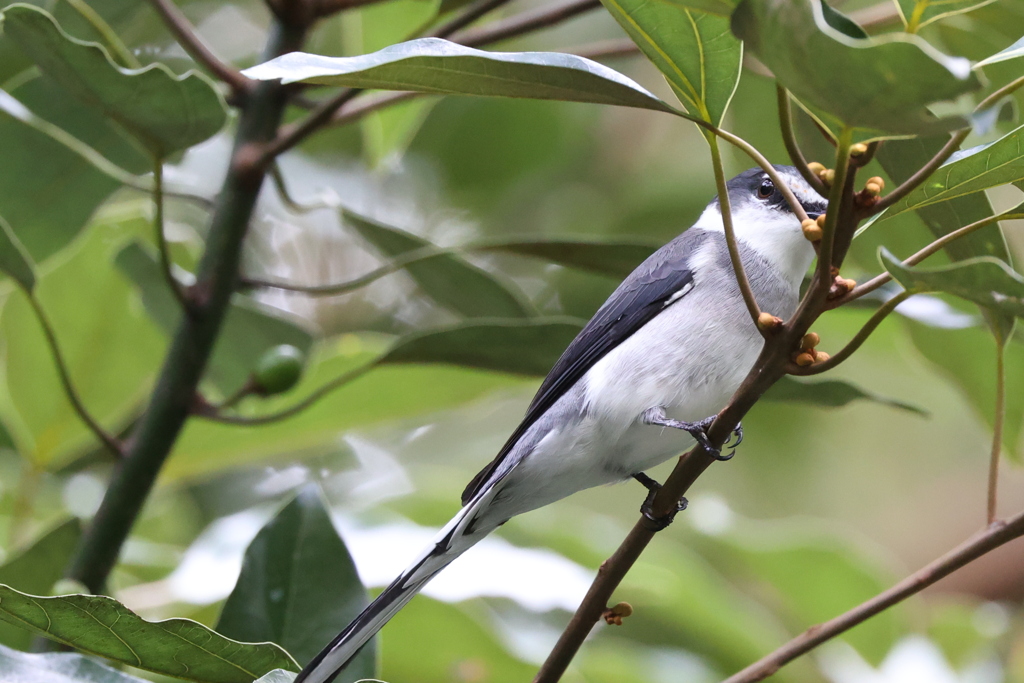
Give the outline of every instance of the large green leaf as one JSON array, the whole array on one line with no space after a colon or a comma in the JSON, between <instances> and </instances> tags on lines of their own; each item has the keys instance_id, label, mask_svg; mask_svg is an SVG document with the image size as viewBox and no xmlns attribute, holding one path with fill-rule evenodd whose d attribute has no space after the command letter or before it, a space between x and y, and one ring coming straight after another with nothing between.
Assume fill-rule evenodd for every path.
<instances>
[{"instance_id":1,"label":"large green leaf","mask_svg":"<svg viewBox=\"0 0 1024 683\"><path fill-rule=\"evenodd\" d=\"M26 290L31 292L35 285L36 278L31 258L9 224L0 215L0 272L12 278Z\"/></svg>"},{"instance_id":2,"label":"large green leaf","mask_svg":"<svg viewBox=\"0 0 1024 683\"><path fill-rule=\"evenodd\" d=\"M368 605L368 595L360 580L351 556L336 530L316 484L308 484L258 533L246 551L240 576L222 611L216 630L223 635L246 642L272 641L283 647L299 662L308 662ZM338 683L374 677L376 668L376 648L372 641L345 670Z\"/></svg>"},{"instance_id":3,"label":"large green leaf","mask_svg":"<svg viewBox=\"0 0 1024 683\"><path fill-rule=\"evenodd\" d=\"M62 578L64 570L72 556L81 535L81 522L76 518L63 523L48 532L29 547L0 566L0 584L9 585L29 594L48 594L58 580ZM0 643L25 651L30 648L33 637L31 633L8 623L1 623L0 628Z\"/></svg>"},{"instance_id":4,"label":"large green leaf","mask_svg":"<svg viewBox=\"0 0 1024 683\"><path fill-rule=\"evenodd\" d=\"M932 364L955 386L960 390L980 420L991 427L993 423L996 372L995 343L990 332L980 326L961 329L937 329L906 320L914 345L928 361ZM1003 444L1011 458L1020 463L1024 458L1024 444L1021 437L1024 433L1024 344L1012 343L1005 345L1006 406ZM987 447L976 448L979 464L987 455Z\"/></svg>"},{"instance_id":5,"label":"large green leaf","mask_svg":"<svg viewBox=\"0 0 1024 683\"><path fill-rule=\"evenodd\" d=\"M1024 125L993 142L956 153L926 181L889 209L889 215L895 215L902 212L928 206L978 192L986 189L1016 182L1024 179Z\"/></svg>"},{"instance_id":6,"label":"large green leaf","mask_svg":"<svg viewBox=\"0 0 1024 683\"><path fill-rule=\"evenodd\" d=\"M922 415L927 415L926 411L916 406L900 401L880 396L866 391L857 386L841 380L805 381L786 376L774 384L762 398L767 401L804 403L824 407L842 407L858 400L866 400L905 410Z\"/></svg>"},{"instance_id":7,"label":"large green leaf","mask_svg":"<svg viewBox=\"0 0 1024 683\"><path fill-rule=\"evenodd\" d=\"M428 331L403 338L385 354L379 362L383 364L428 363L441 363L516 374L539 376L546 375L560 355L582 328L582 321L571 318L543 318L530 321L487 321L464 323L444 329Z\"/></svg>"},{"instance_id":8,"label":"large green leaf","mask_svg":"<svg viewBox=\"0 0 1024 683\"><path fill-rule=\"evenodd\" d=\"M476 251L499 251L534 257L569 267L623 279L662 245L648 242L621 240L606 240L581 236L577 237L558 237L502 238L474 243L470 246Z\"/></svg>"},{"instance_id":9,"label":"large green leaf","mask_svg":"<svg viewBox=\"0 0 1024 683\"><path fill-rule=\"evenodd\" d=\"M894 0L908 32L915 33L928 24L947 17L968 12L992 3L997 0Z\"/></svg>"},{"instance_id":10,"label":"large green leaf","mask_svg":"<svg viewBox=\"0 0 1024 683\"><path fill-rule=\"evenodd\" d=\"M126 231L150 229L146 220L101 223L91 227L66 258L38 272L35 294L49 318L76 389L91 414L110 430L116 430L131 418L148 391L164 351L165 341L138 305L132 288L111 266L111 250L116 250ZM0 415L17 443L20 454L40 467L60 467L74 456L96 444L95 436L86 428L66 398L47 343L29 301L18 292L7 300L0 315L0 335L6 347L2 362L5 390L0 392Z\"/></svg>"},{"instance_id":11,"label":"large green leaf","mask_svg":"<svg viewBox=\"0 0 1024 683\"><path fill-rule=\"evenodd\" d=\"M692 10L683 4L666 0L602 0L603 4L644 53L664 75L675 93L691 115L716 125L720 124L738 83L741 69L742 45L731 33L728 18Z\"/></svg>"},{"instance_id":12,"label":"large green leaf","mask_svg":"<svg viewBox=\"0 0 1024 683\"><path fill-rule=\"evenodd\" d=\"M838 117L847 127L880 131L894 135L918 134L966 125L961 117L937 119L928 112L927 105L952 99L980 85L967 60L944 56L915 35L889 34L881 38L856 39L828 25L818 0L743 0L732 16L732 29L775 75L779 82L804 103Z\"/></svg>"},{"instance_id":13,"label":"large green leaf","mask_svg":"<svg viewBox=\"0 0 1024 683\"><path fill-rule=\"evenodd\" d=\"M208 366L207 375L225 395L232 393L244 384L262 356L269 349L282 344L288 344L308 353L313 341L311 334L286 313L241 296L236 296L227 314ZM140 291L145 309L155 322L169 334L175 330L181 313L181 305L171 292L156 258L137 242L133 242L120 251L115 260L116 265Z\"/></svg>"},{"instance_id":14,"label":"large green leaf","mask_svg":"<svg viewBox=\"0 0 1024 683\"><path fill-rule=\"evenodd\" d=\"M194 621L178 618L153 623L144 620L112 598L92 595L74 595L43 597L25 594L0 584L0 618L89 654L97 655L145 670L203 683L247 683L277 668L297 670L297 666L288 653L273 643L249 644L231 640Z\"/></svg>"},{"instance_id":15,"label":"large green leaf","mask_svg":"<svg viewBox=\"0 0 1024 683\"><path fill-rule=\"evenodd\" d=\"M302 53L290 53L244 71L245 76L259 80L280 80L284 83L299 82L351 87L447 94L545 99L620 105L673 113L677 111L625 76L593 61L567 54L538 52L520 53L487 52L465 47L438 38L423 38L391 46L371 54L354 57L334 58Z\"/></svg>"},{"instance_id":16,"label":"large green leaf","mask_svg":"<svg viewBox=\"0 0 1024 683\"><path fill-rule=\"evenodd\" d=\"M92 659L78 654L66 653L31 654L9 649L0 644L0 679L12 683L148 683L143 679L128 675Z\"/></svg>"},{"instance_id":17,"label":"large green leaf","mask_svg":"<svg viewBox=\"0 0 1024 683\"><path fill-rule=\"evenodd\" d=\"M528 317L534 313L524 295L516 289L514 284L501 282L497 277L454 254L444 254L408 265L405 270L429 296L442 305L468 317ZM426 240L405 231L345 211L343 217L346 224L352 227L365 239L387 256L392 257L431 245Z\"/></svg>"},{"instance_id":18,"label":"large green leaf","mask_svg":"<svg viewBox=\"0 0 1024 683\"><path fill-rule=\"evenodd\" d=\"M1024 317L1024 278L1004 262L990 257L981 257L965 260L946 266L935 268L907 267L883 247L880 251L880 261L893 278L906 288L921 291L937 291L957 296L1007 316Z\"/></svg>"},{"instance_id":19,"label":"large green leaf","mask_svg":"<svg viewBox=\"0 0 1024 683\"><path fill-rule=\"evenodd\" d=\"M179 77L162 64L153 64L143 69L129 70L116 65L101 46L72 38L62 31L49 14L33 6L16 4L3 11L3 31L42 71L66 89L68 95L100 111L119 125L152 154L163 157L203 141L218 132L227 120L223 101L209 80L200 74L192 73Z\"/></svg>"}]
</instances>

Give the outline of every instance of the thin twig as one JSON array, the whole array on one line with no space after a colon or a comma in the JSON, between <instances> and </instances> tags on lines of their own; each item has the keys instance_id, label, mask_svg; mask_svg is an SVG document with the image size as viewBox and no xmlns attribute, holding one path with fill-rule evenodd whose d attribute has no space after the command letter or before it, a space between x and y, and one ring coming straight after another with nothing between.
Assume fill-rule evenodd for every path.
<instances>
[{"instance_id":1,"label":"thin twig","mask_svg":"<svg viewBox=\"0 0 1024 683\"><path fill-rule=\"evenodd\" d=\"M1005 522L996 522L975 536L876 597L829 621L811 628L770 654L727 679L722 683L756 683L777 672L781 667L818 646L917 593L994 549L1024 535L1024 512Z\"/></svg>"},{"instance_id":2,"label":"thin twig","mask_svg":"<svg viewBox=\"0 0 1024 683\"><path fill-rule=\"evenodd\" d=\"M886 196L880 198L867 215L874 215L880 213L904 198L926 180L944 163L948 160L951 155L957 151L970 132L969 127L955 132L947 142L931 160Z\"/></svg>"},{"instance_id":3,"label":"thin twig","mask_svg":"<svg viewBox=\"0 0 1024 683\"><path fill-rule=\"evenodd\" d=\"M122 457L124 452L123 444L116 438L104 429L96 419L89 413L76 389L72 380L64 357L62 353L52 326L41 304L32 292L25 289L25 293L45 336L65 393L72 407L81 420L92 433L117 457Z\"/></svg>"},{"instance_id":4,"label":"thin twig","mask_svg":"<svg viewBox=\"0 0 1024 683\"><path fill-rule=\"evenodd\" d=\"M300 122L283 128L276 138L265 146L261 155L262 164L270 164L276 157L295 146L330 120L340 108L364 90L356 88L346 88L333 97L321 103Z\"/></svg>"},{"instance_id":5,"label":"thin twig","mask_svg":"<svg viewBox=\"0 0 1024 683\"><path fill-rule=\"evenodd\" d=\"M901 303L917 292L909 289L894 296L877 309L870 318L845 347L825 361L804 367L794 366L790 369L790 373L803 376L819 374L832 369L850 357L867 339L884 319Z\"/></svg>"},{"instance_id":6,"label":"thin twig","mask_svg":"<svg viewBox=\"0 0 1024 683\"><path fill-rule=\"evenodd\" d=\"M154 213L154 231L159 252L161 268L165 281L184 311L188 312L191 308L189 300L173 272L173 264L165 232L164 217L163 168L162 160L156 159L154 163L154 182L153 191Z\"/></svg>"},{"instance_id":7,"label":"thin twig","mask_svg":"<svg viewBox=\"0 0 1024 683\"><path fill-rule=\"evenodd\" d=\"M759 325L760 310L742 262L732 219L731 205L721 156L717 138L709 135L708 141L710 149L727 247L735 276L745 304L755 326L763 334L767 333Z\"/></svg>"},{"instance_id":8,"label":"thin twig","mask_svg":"<svg viewBox=\"0 0 1024 683\"><path fill-rule=\"evenodd\" d=\"M294 199L288 189L286 181L278 163L272 163L269 169L269 173L276 191L283 204L289 209L294 212L303 214L325 209L337 209L336 205L325 201L312 204L303 204Z\"/></svg>"},{"instance_id":9,"label":"thin twig","mask_svg":"<svg viewBox=\"0 0 1024 683\"><path fill-rule=\"evenodd\" d=\"M906 267L916 265L928 257L936 253L950 243L979 229L998 221L1024 219L1024 213L1008 212L980 220L951 232L934 241L903 261L902 265ZM892 280L892 275L887 272L880 274L856 287L845 295L829 303L829 308L836 308L865 295L877 289Z\"/></svg>"},{"instance_id":10,"label":"thin twig","mask_svg":"<svg viewBox=\"0 0 1024 683\"><path fill-rule=\"evenodd\" d=\"M521 13L476 29L468 30L452 36L451 41L470 47L478 47L495 43L541 29L551 27L585 12L601 7L601 0L570 0L554 7L543 7L533 11Z\"/></svg>"},{"instance_id":11,"label":"thin twig","mask_svg":"<svg viewBox=\"0 0 1024 683\"><path fill-rule=\"evenodd\" d=\"M315 5L316 14L320 17L326 17L339 12L354 9L381 2L383 0L316 0Z\"/></svg>"},{"instance_id":12,"label":"thin twig","mask_svg":"<svg viewBox=\"0 0 1024 683\"><path fill-rule=\"evenodd\" d=\"M490 12L508 3L511 0L480 0L470 5L461 13L435 29L427 35L434 37L444 38L449 36L479 19Z\"/></svg>"},{"instance_id":13,"label":"thin twig","mask_svg":"<svg viewBox=\"0 0 1024 683\"><path fill-rule=\"evenodd\" d=\"M345 373L323 385L301 401L289 407L276 412L255 416L229 415L222 414L209 409L196 411L196 416L211 421L234 425L253 426L268 424L284 420L294 416L311 407L317 402L335 390L357 379L378 365L375 361Z\"/></svg>"},{"instance_id":14,"label":"thin twig","mask_svg":"<svg viewBox=\"0 0 1024 683\"><path fill-rule=\"evenodd\" d=\"M996 520L997 510L998 478L1000 458L1002 451L1003 430L1005 417L1005 348L1006 340L997 332L996 337L996 389L992 443L988 479L987 512L987 522L990 526Z\"/></svg>"},{"instance_id":15,"label":"thin twig","mask_svg":"<svg viewBox=\"0 0 1024 683\"><path fill-rule=\"evenodd\" d=\"M253 86L253 82L236 69L218 59L199 37L194 28L180 9L169 0L149 0L154 8L163 19L165 24L185 51L198 63L202 65L217 78L230 86L236 95L243 95L249 92Z\"/></svg>"},{"instance_id":16,"label":"thin twig","mask_svg":"<svg viewBox=\"0 0 1024 683\"><path fill-rule=\"evenodd\" d=\"M321 285L301 285L280 281L244 277L240 278L240 284L251 287L262 287L306 294L313 296L331 296L345 294L364 287L381 278L405 268L411 264L444 255L455 254L471 249L471 247L453 248L443 248L430 245L405 252L387 263L363 275L344 282Z\"/></svg>"},{"instance_id":17,"label":"thin twig","mask_svg":"<svg viewBox=\"0 0 1024 683\"><path fill-rule=\"evenodd\" d=\"M636 56L642 54L635 42L628 38L600 41L564 50L565 52L596 61L631 56Z\"/></svg>"},{"instance_id":18,"label":"thin twig","mask_svg":"<svg viewBox=\"0 0 1024 683\"><path fill-rule=\"evenodd\" d=\"M847 177L850 171L850 159L852 132L850 128L844 128L837 142L834 175L828 197L829 201L818 252L817 277L820 282L828 282L831 287L831 272L833 264L833 254L835 246L840 213L844 196L847 190Z\"/></svg>"},{"instance_id":19,"label":"thin twig","mask_svg":"<svg viewBox=\"0 0 1024 683\"><path fill-rule=\"evenodd\" d=\"M103 42L109 51L111 57L127 68L136 69L141 67L140 62L127 48L110 26L95 9L90 6L85 0L65 0L77 13L103 38Z\"/></svg>"},{"instance_id":20,"label":"thin twig","mask_svg":"<svg viewBox=\"0 0 1024 683\"><path fill-rule=\"evenodd\" d=\"M821 179L810 170L807 162L796 140L793 124L791 103L788 92L781 84L777 84L777 97L781 131L784 144L792 162L806 182L820 195L825 196L828 191Z\"/></svg>"}]
</instances>

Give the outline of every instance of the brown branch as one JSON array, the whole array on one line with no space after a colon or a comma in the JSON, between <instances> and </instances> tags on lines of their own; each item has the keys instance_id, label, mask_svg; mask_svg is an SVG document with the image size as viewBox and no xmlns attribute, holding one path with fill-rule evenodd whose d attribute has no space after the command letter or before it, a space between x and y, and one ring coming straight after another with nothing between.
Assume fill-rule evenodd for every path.
<instances>
[{"instance_id":1,"label":"brown branch","mask_svg":"<svg viewBox=\"0 0 1024 683\"><path fill-rule=\"evenodd\" d=\"M566 49L565 52L596 61L600 60L639 55L641 52L635 42L627 38L601 41L572 48Z\"/></svg>"},{"instance_id":2,"label":"brown branch","mask_svg":"<svg viewBox=\"0 0 1024 683\"><path fill-rule=\"evenodd\" d=\"M508 3L511 0L479 0L466 8L464 12L454 17L428 34L429 37L445 38L466 27L490 12Z\"/></svg>"},{"instance_id":3,"label":"brown branch","mask_svg":"<svg viewBox=\"0 0 1024 683\"><path fill-rule=\"evenodd\" d=\"M777 97L781 131L784 144L791 161L804 179L813 189L824 197L828 191L821 179L810 170L807 162L796 140L793 124L792 110L789 93L781 84L777 84Z\"/></svg>"},{"instance_id":4,"label":"brown branch","mask_svg":"<svg viewBox=\"0 0 1024 683\"><path fill-rule=\"evenodd\" d=\"M383 0L314 0L315 12L317 16L323 18L339 12L358 8L377 3Z\"/></svg>"},{"instance_id":5,"label":"brown branch","mask_svg":"<svg viewBox=\"0 0 1024 683\"><path fill-rule=\"evenodd\" d=\"M469 30L452 36L451 41L470 47L478 47L491 44L537 30L550 27L588 11L602 6L600 0L569 0L554 7L542 7L534 11L521 13L476 29Z\"/></svg>"},{"instance_id":6,"label":"brown branch","mask_svg":"<svg viewBox=\"0 0 1024 683\"><path fill-rule=\"evenodd\" d=\"M326 123L330 121L336 112L364 90L355 88L346 88L336 95L320 104L299 123L282 127L276 138L264 147L261 154L261 163L265 166L269 165L276 157L295 146Z\"/></svg>"},{"instance_id":7,"label":"brown branch","mask_svg":"<svg viewBox=\"0 0 1024 683\"><path fill-rule=\"evenodd\" d=\"M237 96L243 96L251 90L254 83L235 68L223 62L201 41L194 28L179 8L169 0L150 0L151 5L163 19L165 24L185 51L199 64L203 66L218 79L227 84Z\"/></svg>"},{"instance_id":8,"label":"brown branch","mask_svg":"<svg viewBox=\"0 0 1024 683\"><path fill-rule=\"evenodd\" d=\"M762 659L730 677L722 683L753 683L763 680L778 671L784 665L829 640L917 593L994 549L1024 535L1024 513L1020 513L1006 522L996 521L986 529L883 593L851 610L827 622L810 628L804 633Z\"/></svg>"}]
</instances>

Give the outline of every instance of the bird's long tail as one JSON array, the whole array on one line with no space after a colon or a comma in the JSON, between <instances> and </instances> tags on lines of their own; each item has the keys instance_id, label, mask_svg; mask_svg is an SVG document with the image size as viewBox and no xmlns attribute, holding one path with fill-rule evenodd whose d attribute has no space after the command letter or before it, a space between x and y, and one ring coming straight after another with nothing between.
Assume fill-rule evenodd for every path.
<instances>
[{"instance_id":1,"label":"bird's long tail","mask_svg":"<svg viewBox=\"0 0 1024 683\"><path fill-rule=\"evenodd\" d=\"M407 569L397 578L300 672L294 683L330 683L340 671L346 667L364 645L441 570L484 537L494 528L471 528L475 513L486 494L468 503L439 534L434 543Z\"/></svg>"}]
</instances>

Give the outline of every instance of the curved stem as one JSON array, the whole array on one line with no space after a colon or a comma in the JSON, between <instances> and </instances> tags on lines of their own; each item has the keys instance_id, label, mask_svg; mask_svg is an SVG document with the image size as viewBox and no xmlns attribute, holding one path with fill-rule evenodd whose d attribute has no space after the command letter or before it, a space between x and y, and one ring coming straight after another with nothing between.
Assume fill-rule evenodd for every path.
<instances>
[{"instance_id":1,"label":"curved stem","mask_svg":"<svg viewBox=\"0 0 1024 683\"><path fill-rule=\"evenodd\" d=\"M912 266L918 264L926 258L936 253L950 243L979 229L998 221L1024 219L1024 213L1010 211L980 220L951 232L934 241L902 262L903 266ZM892 280L892 277L887 271L856 287L845 295L832 302L829 307L835 308L861 297L875 290Z\"/></svg>"},{"instance_id":2,"label":"curved stem","mask_svg":"<svg viewBox=\"0 0 1024 683\"><path fill-rule=\"evenodd\" d=\"M65 0L70 5L102 38L105 45L113 58L120 62L125 68L136 69L140 68L141 64L127 48L110 26L96 11L83 0Z\"/></svg>"},{"instance_id":3,"label":"curved stem","mask_svg":"<svg viewBox=\"0 0 1024 683\"><path fill-rule=\"evenodd\" d=\"M812 188L822 196L826 195L828 191L821 179L811 172L807 162L796 140L793 124L791 103L788 91L778 83L776 89L781 132L784 144L791 161L804 179Z\"/></svg>"},{"instance_id":4,"label":"curved stem","mask_svg":"<svg viewBox=\"0 0 1024 683\"><path fill-rule=\"evenodd\" d=\"M123 455L124 448L121 442L105 430L86 408L72 381L66 362L59 345L53 328L41 304L32 292L23 289L42 329L55 364L64 392L77 415L90 431L114 454L119 457Z\"/></svg>"},{"instance_id":5,"label":"curved stem","mask_svg":"<svg viewBox=\"0 0 1024 683\"><path fill-rule=\"evenodd\" d=\"M495 22L483 27L452 36L451 41L470 47L478 47L491 44L527 33L552 26L583 13L601 7L601 0L569 0L557 6L542 6L536 10L517 14L504 20Z\"/></svg>"},{"instance_id":6,"label":"curved stem","mask_svg":"<svg viewBox=\"0 0 1024 683\"><path fill-rule=\"evenodd\" d=\"M844 197L846 191L847 179L850 169L850 153L852 141L852 129L844 128L837 142L834 170L834 177L830 189L828 198L829 202L818 252L817 277L820 282L828 282L830 286L837 227Z\"/></svg>"},{"instance_id":7,"label":"curved stem","mask_svg":"<svg viewBox=\"0 0 1024 683\"><path fill-rule=\"evenodd\" d=\"M880 199L867 214L868 216L880 213L904 198L934 173L942 164L946 162L953 153L957 151L970 132L970 128L965 128L953 134L949 140L931 160L891 192Z\"/></svg>"},{"instance_id":8,"label":"curved stem","mask_svg":"<svg viewBox=\"0 0 1024 683\"><path fill-rule=\"evenodd\" d=\"M413 263L422 261L442 255L459 253L467 249L443 248L431 245L406 252L383 265L361 276L345 282L322 285L303 286L285 282L244 277L240 279L241 284L249 286L279 289L287 291L303 293L315 296L328 296L344 294L366 286L382 277L398 271Z\"/></svg>"},{"instance_id":9,"label":"curved stem","mask_svg":"<svg viewBox=\"0 0 1024 683\"><path fill-rule=\"evenodd\" d=\"M325 202L305 205L300 203L294 199L289 191L283 174L278 163L272 163L269 167L269 174L279 197L288 209L301 214L308 213L319 210L337 208L333 205Z\"/></svg>"},{"instance_id":10,"label":"curved stem","mask_svg":"<svg viewBox=\"0 0 1024 683\"><path fill-rule=\"evenodd\" d=\"M1020 513L1006 523L996 522L983 531L886 591L851 610L825 623L812 627L762 659L726 679L723 683L755 683L769 677L786 664L831 639L932 585L936 582L994 549L1024 535L1024 513Z\"/></svg>"},{"instance_id":11,"label":"curved stem","mask_svg":"<svg viewBox=\"0 0 1024 683\"><path fill-rule=\"evenodd\" d=\"M290 407L276 412L257 416L224 415L217 412L201 411L196 413L197 416L211 421L234 425L257 426L281 421L294 416L304 411L335 390L357 379L378 365L375 361L348 372L328 382L317 389L306 398Z\"/></svg>"},{"instance_id":12,"label":"curved stem","mask_svg":"<svg viewBox=\"0 0 1024 683\"><path fill-rule=\"evenodd\" d=\"M445 38L474 22L490 12L508 3L511 0L480 0L468 6L462 13L427 34L431 37Z\"/></svg>"},{"instance_id":13,"label":"curved stem","mask_svg":"<svg viewBox=\"0 0 1024 683\"><path fill-rule=\"evenodd\" d=\"M731 205L721 156L716 137L712 136L708 138L717 188L720 208L728 251L736 279L745 304L755 326L760 331L764 334L759 324L760 310L743 265L732 219Z\"/></svg>"},{"instance_id":14,"label":"curved stem","mask_svg":"<svg viewBox=\"0 0 1024 683\"><path fill-rule=\"evenodd\" d=\"M154 228L160 259L161 269L168 286L179 303L187 313L190 309L190 303L178 281L173 275L173 265L168 244L166 239L164 221L163 165L162 160L156 159L154 165L154 185L153 190L154 212Z\"/></svg>"},{"instance_id":15,"label":"curved stem","mask_svg":"<svg viewBox=\"0 0 1024 683\"><path fill-rule=\"evenodd\" d=\"M1024 76L1021 76L995 91L982 100L974 109L976 113L994 104L1000 99L1005 96L1024 86Z\"/></svg>"},{"instance_id":16,"label":"curved stem","mask_svg":"<svg viewBox=\"0 0 1024 683\"><path fill-rule=\"evenodd\" d=\"M300 143L304 139L327 123L341 107L361 93L363 89L353 88L346 88L333 97L321 103L301 121L285 129L272 141L266 144L261 155L261 163L268 166L276 157Z\"/></svg>"},{"instance_id":17,"label":"curved stem","mask_svg":"<svg viewBox=\"0 0 1024 683\"><path fill-rule=\"evenodd\" d=\"M1000 458L1002 451L1003 431L1005 416L1005 401L1006 397L1005 382L1005 340L997 332L996 339L996 390L993 427L993 436L991 449L988 479L987 512L987 522L990 526L996 519L997 511L998 476Z\"/></svg>"},{"instance_id":18,"label":"curved stem","mask_svg":"<svg viewBox=\"0 0 1024 683\"><path fill-rule=\"evenodd\" d=\"M875 311L871 317L844 348L826 361L805 367L795 367L790 370L790 374L805 376L819 374L835 367L850 357L867 339L884 319L901 303L918 292L911 290L906 290L887 301Z\"/></svg>"},{"instance_id":19,"label":"curved stem","mask_svg":"<svg viewBox=\"0 0 1024 683\"><path fill-rule=\"evenodd\" d=\"M218 79L229 85L236 95L243 95L253 88L253 82L236 69L218 59L199 37L185 15L171 0L150 0L150 3L163 19L165 24L184 50L199 64L203 66Z\"/></svg>"}]
</instances>

